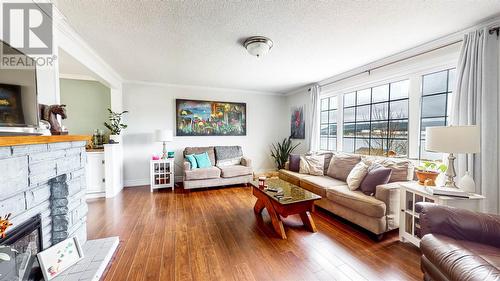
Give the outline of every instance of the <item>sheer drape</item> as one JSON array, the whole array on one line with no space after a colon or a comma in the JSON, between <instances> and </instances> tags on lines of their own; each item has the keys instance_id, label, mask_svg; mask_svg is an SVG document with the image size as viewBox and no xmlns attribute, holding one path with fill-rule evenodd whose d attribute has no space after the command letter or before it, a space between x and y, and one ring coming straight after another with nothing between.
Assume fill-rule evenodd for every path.
<instances>
[{"instance_id":1,"label":"sheer drape","mask_svg":"<svg viewBox=\"0 0 500 281\"><path fill-rule=\"evenodd\" d=\"M457 68L457 79L455 92L452 105L451 120L451 125L481 125L481 153L473 155L458 154L456 164L458 179L467 171L471 172L476 182L476 192L480 193L486 197L486 212L499 213L499 190L500 186L499 177L499 117L498 113L499 105L498 90L499 76L499 43L497 35L489 35L488 29L484 28L465 34Z\"/></svg>"},{"instance_id":2,"label":"sheer drape","mask_svg":"<svg viewBox=\"0 0 500 281\"><path fill-rule=\"evenodd\" d=\"M310 131L309 137L308 135L309 141L309 151L318 151L320 148L320 90L320 86L316 84L310 88L311 112Z\"/></svg>"}]
</instances>

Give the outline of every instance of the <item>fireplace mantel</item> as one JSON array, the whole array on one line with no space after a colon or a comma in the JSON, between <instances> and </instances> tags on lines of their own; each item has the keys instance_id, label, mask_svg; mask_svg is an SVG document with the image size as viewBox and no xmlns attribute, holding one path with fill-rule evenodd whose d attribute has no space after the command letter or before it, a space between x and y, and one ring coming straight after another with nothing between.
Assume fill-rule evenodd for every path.
<instances>
[{"instance_id":1,"label":"fireplace mantel","mask_svg":"<svg viewBox=\"0 0 500 281\"><path fill-rule=\"evenodd\" d=\"M0 147L5 146L29 145L36 144L56 143L61 142L85 141L91 140L91 136L85 135L56 135L54 136L4 136L0 137Z\"/></svg>"}]
</instances>

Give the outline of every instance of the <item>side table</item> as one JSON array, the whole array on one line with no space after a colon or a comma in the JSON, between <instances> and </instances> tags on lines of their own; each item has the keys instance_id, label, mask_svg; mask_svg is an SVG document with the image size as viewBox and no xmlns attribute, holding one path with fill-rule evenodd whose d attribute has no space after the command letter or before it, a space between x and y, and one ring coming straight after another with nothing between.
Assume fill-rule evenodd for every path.
<instances>
[{"instance_id":1,"label":"side table","mask_svg":"<svg viewBox=\"0 0 500 281\"><path fill-rule=\"evenodd\" d=\"M432 195L427 189L433 187L425 187L415 182L408 182L406 183L401 183L400 196L401 211L400 215L399 234L400 241L405 242L409 242L419 247L421 235L420 220L419 215L415 210L415 204L419 202L427 202L476 211L482 211L484 208L484 196L470 193L470 198L465 198L436 195Z\"/></svg>"}]
</instances>

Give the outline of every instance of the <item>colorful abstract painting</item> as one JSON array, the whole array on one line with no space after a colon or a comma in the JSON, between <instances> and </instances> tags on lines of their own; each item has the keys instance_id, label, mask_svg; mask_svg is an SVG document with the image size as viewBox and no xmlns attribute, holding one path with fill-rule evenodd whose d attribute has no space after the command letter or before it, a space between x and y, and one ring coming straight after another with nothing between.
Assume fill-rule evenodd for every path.
<instances>
[{"instance_id":1,"label":"colorful abstract painting","mask_svg":"<svg viewBox=\"0 0 500 281\"><path fill-rule=\"evenodd\" d=\"M239 136L246 135L246 103L241 103L192 100L176 99L176 136Z\"/></svg>"},{"instance_id":2,"label":"colorful abstract painting","mask_svg":"<svg viewBox=\"0 0 500 281\"><path fill-rule=\"evenodd\" d=\"M290 137L293 139L305 139L305 132L304 111L304 106L297 106L292 108L291 113L291 133Z\"/></svg>"}]
</instances>

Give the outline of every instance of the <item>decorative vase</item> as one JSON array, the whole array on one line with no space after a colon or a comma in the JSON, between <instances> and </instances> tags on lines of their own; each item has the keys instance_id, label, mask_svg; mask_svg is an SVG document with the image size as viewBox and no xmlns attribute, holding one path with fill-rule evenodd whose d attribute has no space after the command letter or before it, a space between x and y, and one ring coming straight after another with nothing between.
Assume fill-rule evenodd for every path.
<instances>
[{"instance_id":1,"label":"decorative vase","mask_svg":"<svg viewBox=\"0 0 500 281\"><path fill-rule=\"evenodd\" d=\"M464 191L467 192L472 193L476 192L475 191L476 186L474 180L468 171L467 171L463 177L459 180L458 187Z\"/></svg>"},{"instance_id":2,"label":"decorative vase","mask_svg":"<svg viewBox=\"0 0 500 281\"><path fill-rule=\"evenodd\" d=\"M122 136L120 135L110 135L109 140L110 138L110 143L121 143L122 139ZM112 141L114 142L111 142Z\"/></svg>"},{"instance_id":3,"label":"decorative vase","mask_svg":"<svg viewBox=\"0 0 500 281\"><path fill-rule=\"evenodd\" d=\"M440 173L428 171L422 171L416 170L415 173L418 179L418 183L421 185L432 186L435 186L436 179ZM425 183L427 180L427 185Z\"/></svg>"}]
</instances>

